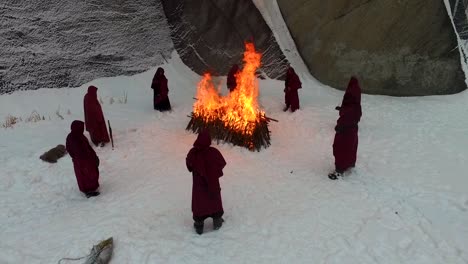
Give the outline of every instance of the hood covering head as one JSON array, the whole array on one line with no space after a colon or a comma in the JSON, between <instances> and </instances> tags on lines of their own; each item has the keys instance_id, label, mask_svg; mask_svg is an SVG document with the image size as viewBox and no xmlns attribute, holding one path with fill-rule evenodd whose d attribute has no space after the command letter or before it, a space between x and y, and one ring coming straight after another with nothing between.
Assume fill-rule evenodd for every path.
<instances>
[{"instance_id":1,"label":"hood covering head","mask_svg":"<svg viewBox=\"0 0 468 264\"><path fill-rule=\"evenodd\" d=\"M84 132L84 122L79 120L74 120L71 124L71 129L72 133L77 134L83 134Z\"/></svg>"},{"instance_id":2,"label":"hood covering head","mask_svg":"<svg viewBox=\"0 0 468 264\"><path fill-rule=\"evenodd\" d=\"M293 74L295 74L295 69L294 71L293 67L289 67L287 71L287 73L288 75Z\"/></svg>"},{"instance_id":3,"label":"hood covering head","mask_svg":"<svg viewBox=\"0 0 468 264\"><path fill-rule=\"evenodd\" d=\"M88 87L88 93L97 93L98 88L95 86L92 85Z\"/></svg>"},{"instance_id":4,"label":"hood covering head","mask_svg":"<svg viewBox=\"0 0 468 264\"><path fill-rule=\"evenodd\" d=\"M209 132L206 128L199 133L199 134L196 140L193 145L194 147L201 148L206 148L210 146L211 144L211 137Z\"/></svg>"},{"instance_id":5,"label":"hood covering head","mask_svg":"<svg viewBox=\"0 0 468 264\"><path fill-rule=\"evenodd\" d=\"M160 67L159 66L156 72L156 74L157 76L164 75L164 69Z\"/></svg>"},{"instance_id":6,"label":"hood covering head","mask_svg":"<svg viewBox=\"0 0 468 264\"><path fill-rule=\"evenodd\" d=\"M353 76L350 80L343 99L343 105L356 104L360 104L361 102L361 90L357 78Z\"/></svg>"},{"instance_id":7,"label":"hood covering head","mask_svg":"<svg viewBox=\"0 0 468 264\"><path fill-rule=\"evenodd\" d=\"M232 72L236 72L239 71L239 66L236 64L234 64L231 69Z\"/></svg>"},{"instance_id":8,"label":"hood covering head","mask_svg":"<svg viewBox=\"0 0 468 264\"><path fill-rule=\"evenodd\" d=\"M89 86L88 89L88 94L94 98L97 98L97 92L98 88L97 87L92 85L93 86Z\"/></svg>"}]
</instances>

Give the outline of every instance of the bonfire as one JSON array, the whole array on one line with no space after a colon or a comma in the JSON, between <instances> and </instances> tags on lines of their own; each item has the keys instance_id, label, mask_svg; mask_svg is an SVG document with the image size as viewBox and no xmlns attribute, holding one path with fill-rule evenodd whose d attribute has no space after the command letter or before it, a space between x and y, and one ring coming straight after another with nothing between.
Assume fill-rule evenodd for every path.
<instances>
[{"instance_id":1,"label":"bonfire","mask_svg":"<svg viewBox=\"0 0 468 264\"><path fill-rule=\"evenodd\" d=\"M256 71L260 67L261 59L261 54L256 51L253 43L245 43L244 66L242 70L235 76L237 84L236 88L226 96L221 96L215 87L210 73L205 73L198 85L196 99L190 121L186 129L197 133L204 129L208 129L214 139L221 140L253 150L259 151L262 147L268 147L270 144L270 132L268 128L268 123L275 120L267 117L264 112L259 108L258 99L259 92Z\"/></svg>"}]
</instances>

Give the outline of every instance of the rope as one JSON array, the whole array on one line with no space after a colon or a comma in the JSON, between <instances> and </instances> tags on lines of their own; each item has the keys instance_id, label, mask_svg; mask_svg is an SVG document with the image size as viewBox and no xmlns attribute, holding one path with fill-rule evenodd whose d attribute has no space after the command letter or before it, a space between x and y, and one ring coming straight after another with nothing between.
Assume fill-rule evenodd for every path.
<instances>
[{"instance_id":1,"label":"rope","mask_svg":"<svg viewBox=\"0 0 468 264\"><path fill-rule=\"evenodd\" d=\"M76 258L63 258L58 261L58 264L59 264L64 260L74 261L81 260L90 256L91 255L85 255L87 256Z\"/></svg>"}]
</instances>

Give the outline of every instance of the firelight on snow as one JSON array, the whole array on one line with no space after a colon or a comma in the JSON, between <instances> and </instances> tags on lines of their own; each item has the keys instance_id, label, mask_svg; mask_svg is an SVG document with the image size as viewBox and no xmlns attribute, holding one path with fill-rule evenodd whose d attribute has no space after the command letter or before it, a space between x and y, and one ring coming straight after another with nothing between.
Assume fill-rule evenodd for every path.
<instances>
[{"instance_id":1,"label":"firelight on snow","mask_svg":"<svg viewBox=\"0 0 468 264\"><path fill-rule=\"evenodd\" d=\"M205 73L198 85L197 90L196 101L193 106L193 111L187 129L197 132L205 128L209 129L213 138L233 143L235 145L244 146L251 150L260 150L262 146L266 147L270 145L270 132L268 129L268 122L273 119L266 117L265 112L261 110L258 103L259 89L258 81L255 74L261 63L261 54L256 51L253 43L245 43L244 61L244 65L241 71L235 76L237 85L235 89L226 96L221 96L213 84L211 74Z\"/></svg>"}]
</instances>

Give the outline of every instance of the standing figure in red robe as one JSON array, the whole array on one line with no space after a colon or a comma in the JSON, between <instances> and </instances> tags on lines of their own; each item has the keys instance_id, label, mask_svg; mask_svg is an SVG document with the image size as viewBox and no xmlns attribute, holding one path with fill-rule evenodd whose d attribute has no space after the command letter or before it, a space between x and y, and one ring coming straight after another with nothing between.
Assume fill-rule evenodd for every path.
<instances>
[{"instance_id":1,"label":"standing figure in red robe","mask_svg":"<svg viewBox=\"0 0 468 264\"><path fill-rule=\"evenodd\" d=\"M355 77L352 77L345 92L341 106L336 107L339 112L339 116L335 130L336 132L333 144L333 154L335 158L335 171L328 175L330 179L335 180L347 170L353 167L355 167L357 155L358 141L358 124L362 115L361 104L361 90L358 81Z\"/></svg>"},{"instance_id":2,"label":"standing figure in red robe","mask_svg":"<svg viewBox=\"0 0 468 264\"><path fill-rule=\"evenodd\" d=\"M198 136L186 158L186 163L187 169L191 172L193 177L192 200L192 208L194 223L194 227L196 232L201 235L204 227L204 220L209 217L213 218L213 226L215 230L219 229L224 221L222 217L224 213L222 204L221 191L219 179L223 174L223 169L226 163L221 153L215 148L211 146L211 137L208 130L203 130Z\"/></svg>"},{"instance_id":3,"label":"standing figure in red robe","mask_svg":"<svg viewBox=\"0 0 468 264\"><path fill-rule=\"evenodd\" d=\"M84 106L85 126L90 135L92 143L97 146L100 144L102 148L106 143L110 142L109 134L108 133L106 123L104 118L102 109L97 97L97 92L98 88L94 86L89 86L87 94L84 97Z\"/></svg>"},{"instance_id":4,"label":"standing figure in red robe","mask_svg":"<svg viewBox=\"0 0 468 264\"><path fill-rule=\"evenodd\" d=\"M84 122L76 120L71 123L71 131L66 139L66 149L72 159L74 169L79 189L82 192L88 197L100 195L97 189L99 188L99 159L95 152L90 145L87 138L84 135Z\"/></svg>"},{"instance_id":5,"label":"standing figure in red robe","mask_svg":"<svg viewBox=\"0 0 468 264\"><path fill-rule=\"evenodd\" d=\"M285 90L284 88L285 96L285 108L282 110L286 112L290 107L291 111L291 112L295 112L299 107L299 102L298 89L300 89L302 84L301 83L298 76L292 67L289 67L287 71L285 82Z\"/></svg>"},{"instance_id":6,"label":"standing figure in red robe","mask_svg":"<svg viewBox=\"0 0 468 264\"><path fill-rule=\"evenodd\" d=\"M154 109L160 111L160 112L169 111L171 110L171 106L168 95L169 92L168 87L168 81L164 74L164 69L160 67L159 67L156 72L153 78L151 86L154 92L153 101L154 105Z\"/></svg>"},{"instance_id":7,"label":"standing figure in red robe","mask_svg":"<svg viewBox=\"0 0 468 264\"><path fill-rule=\"evenodd\" d=\"M228 88L230 92L234 91L237 85L236 80L236 76L240 71L240 70L237 64L234 64L230 70L227 77L227 88Z\"/></svg>"}]
</instances>

